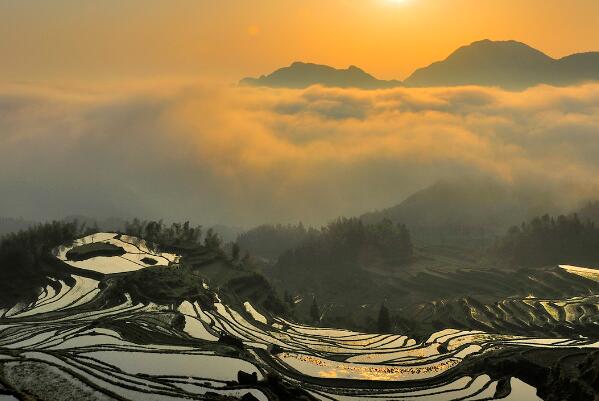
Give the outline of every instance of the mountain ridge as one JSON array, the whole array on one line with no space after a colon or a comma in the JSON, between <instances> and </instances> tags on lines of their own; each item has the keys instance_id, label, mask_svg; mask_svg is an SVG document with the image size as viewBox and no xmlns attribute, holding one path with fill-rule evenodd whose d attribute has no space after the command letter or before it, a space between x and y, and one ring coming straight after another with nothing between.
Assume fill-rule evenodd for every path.
<instances>
[{"instance_id":1,"label":"mountain ridge","mask_svg":"<svg viewBox=\"0 0 599 401\"><path fill-rule=\"evenodd\" d=\"M521 89L542 84L547 84L561 86L582 83L586 81L599 80L599 52L576 53L556 59L524 43L512 40L504 41L493 41L486 39L460 47L443 60L417 70L405 80L405 84L410 87L475 85L488 86L497 86L509 89Z\"/></svg>"},{"instance_id":2,"label":"mountain ridge","mask_svg":"<svg viewBox=\"0 0 599 401\"><path fill-rule=\"evenodd\" d=\"M301 62L294 62L290 66L281 68L268 75L263 75L258 78L245 78L240 81L241 85L300 89L315 85L331 87L370 89L382 89L402 86L409 87L434 87L472 85L500 87L511 90L520 90L543 84L559 86L564 86L599 80L599 52L586 52L576 53L559 58L554 58L522 42L513 40L499 41L484 39L459 47L446 58L416 70L402 82L398 80L381 80L353 65L345 69L340 69L320 64Z\"/></svg>"},{"instance_id":3,"label":"mountain ridge","mask_svg":"<svg viewBox=\"0 0 599 401\"><path fill-rule=\"evenodd\" d=\"M278 69L272 73L258 78L245 78L240 81L240 85L292 88L300 89L319 84L325 86L330 86L348 88L352 87L366 89L389 88L401 85L401 81L390 81L380 80L369 74L360 68L352 65L345 69L339 69L322 64L310 63L296 61L289 66Z\"/></svg>"},{"instance_id":4,"label":"mountain ridge","mask_svg":"<svg viewBox=\"0 0 599 401\"><path fill-rule=\"evenodd\" d=\"M362 214L359 218L366 223L373 223L385 219L406 224L417 243L429 245L459 245L474 244L483 248L491 244L510 227L535 216L547 213L558 214L563 211L555 205L543 201L543 196L535 191L512 187L497 180L486 177L464 177L460 180L440 180L412 194L397 204L387 208Z\"/></svg>"}]
</instances>

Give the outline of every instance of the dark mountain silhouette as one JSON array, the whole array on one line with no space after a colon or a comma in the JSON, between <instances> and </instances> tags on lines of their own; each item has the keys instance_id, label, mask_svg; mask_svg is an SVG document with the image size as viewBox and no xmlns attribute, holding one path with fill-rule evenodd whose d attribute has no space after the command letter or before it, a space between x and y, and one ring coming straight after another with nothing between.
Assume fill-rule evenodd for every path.
<instances>
[{"instance_id":1,"label":"dark mountain silhouette","mask_svg":"<svg viewBox=\"0 0 599 401\"><path fill-rule=\"evenodd\" d=\"M329 66L309 63L295 62L289 66L279 69L268 75L264 75L259 78L245 78L239 83L244 85L274 87L295 88L304 88L314 85L320 85L333 87L373 89L394 87L402 85L400 81L390 81L380 80L367 73L358 67L352 66L346 69L336 69Z\"/></svg>"},{"instance_id":2,"label":"dark mountain silhouette","mask_svg":"<svg viewBox=\"0 0 599 401\"><path fill-rule=\"evenodd\" d=\"M417 87L452 86L467 85L496 86L514 90L523 89L541 84L561 86L583 83L589 81L599 81L599 52L593 52L574 54L557 60L523 43L515 41L500 41L482 40L459 48L446 59L417 70L403 82L395 80L387 81L377 79L354 65L344 70L322 65L298 62L257 78L245 78L239 84L257 86L293 88L305 88L316 84L331 87L374 89L402 86Z\"/></svg>"},{"instance_id":3,"label":"dark mountain silhouette","mask_svg":"<svg viewBox=\"0 0 599 401\"><path fill-rule=\"evenodd\" d=\"M479 85L486 86L498 86L510 89L522 89L540 84L561 85L568 85L581 83L586 81L599 80L599 52L593 52L576 54L559 59L554 59L543 53L523 43L515 41L500 41L482 40L460 48L455 51L446 59L417 70L404 82L406 86L420 87L435 86Z\"/></svg>"},{"instance_id":4,"label":"dark mountain silhouette","mask_svg":"<svg viewBox=\"0 0 599 401\"><path fill-rule=\"evenodd\" d=\"M443 180L411 195L398 205L379 211L364 214L361 219L369 224L386 219L405 224L416 241L421 244L436 245L460 245L486 246L494 242L498 235L502 235L511 226L534 216L548 212L555 212L557 208L548 204L541 195L515 188L489 178L477 178L471 177L458 180Z\"/></svg>"}]
</instances>

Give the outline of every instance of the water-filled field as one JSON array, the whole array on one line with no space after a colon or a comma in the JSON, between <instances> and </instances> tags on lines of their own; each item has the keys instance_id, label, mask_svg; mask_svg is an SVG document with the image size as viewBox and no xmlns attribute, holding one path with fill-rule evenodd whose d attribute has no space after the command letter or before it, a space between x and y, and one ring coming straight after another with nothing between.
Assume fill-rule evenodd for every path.
<instances>
[{"instance_id":1,"label":"water-filled field","mask_svg":"<svg viewBox=\"0 0 599 401\"><path fill-rule=\"evenodd\" d=\"M405 335L362 333L339 329L314 327L296 323L259 309L246 299L233 306L222 302L217 290L204 285L205 292L214 300L208 304L191 299L174 304L136 303L126 292L120 298L106 295L110 288L100 286L100 281L84 276L79 269L114 274L144 269L142 258L151 258L166 269L178 269L178 255L153 252L143 241L113 234L96 234L56 251L56 257L73 266L71 285L61 280L53 281L40 292L37 301L0 310L0 375L10 387L52 401L75 399L104 400L165 400L239 398L265 400L277 399L265 379L275 374L285 383L302 388L306 397L322 400L482 400L503 399L517 401L538 401L535 388L514 377L503 383L485 374L473 376L463 374L461 368L464 362L503 348L526 350L540 348L599 348L599 343L586 338L538 338L501 334L476 330L443 329L420 341ZM105 242L124 248L121 256L96 256L73 263L66 256L70 249L94 242ZM580 313L577 309L580 299L562 300L532 300L557 318ZM570 267L564 267L575 274L590 274Z\"/></svg>"}]
</instances>

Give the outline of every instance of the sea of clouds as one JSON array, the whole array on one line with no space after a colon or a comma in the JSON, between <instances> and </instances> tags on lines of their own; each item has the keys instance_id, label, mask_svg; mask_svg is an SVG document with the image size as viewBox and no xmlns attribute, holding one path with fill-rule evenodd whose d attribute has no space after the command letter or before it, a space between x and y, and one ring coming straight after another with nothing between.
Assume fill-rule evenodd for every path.
<instances>
[{"instance_id":1,"label":"sea of clouds","mask_svg":"<svg viewBox=\"0 0 599 401\"><path fill-rule=\"evenodd\" d=\"M352 215L396 204L410 194L441 179L478 175L492 177L510 185L535 187L568 209L585 200L599 197L599 84L562 88L542 86L516 93L492 88L471 87L416 89L360 90L313 87L303 90L252 88L192 82L161 82L81 87L50 87L30 85L6 85L0 88L0 215L39 219L57 218L72 214L179 219L191 219L196 222L250 225L261 222L302 221L318 224L340 215Z\"/></svg>"}]
</instances>

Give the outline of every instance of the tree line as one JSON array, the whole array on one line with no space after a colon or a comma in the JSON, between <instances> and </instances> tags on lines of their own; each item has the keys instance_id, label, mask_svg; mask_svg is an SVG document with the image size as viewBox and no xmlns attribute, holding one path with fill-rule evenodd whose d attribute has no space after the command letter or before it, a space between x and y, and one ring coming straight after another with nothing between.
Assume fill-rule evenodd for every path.
<instances>
[{"instance_id":1,"label":"tree line","mask_svg":"<svg viewBox=\"0 0 599 401\"><path fill-rule=\"evenodd\" d=\"M240 248L247 250L259 257L274 261L283 253L298 246L309 238L314 237L318 234L318 230L311 228L306 228L302 222L295 224L290 224L286 225L280 224L275 225L269 224L264 224L249 230L239 235L236 241Z\"/></svg>"},{"instance_id":2,"label":"tree line","mask_svg":"<svg viewBox=\"0 0 599 401\"><path fill-rule=\"evenodd\" d=\"M136 219L125 223L124 230L125 234L146 240L148 242L154 246L166 250L174 248L179 249L192 249L203 244L207 249L222 251L223 241L221 237L210 227L204 234L202 225L192 226L189 221L183 223L175 222L168 225L161 220L157 221L150 220L148 221Z\"/></svg>"},{"instance_id":3,"label":"tree line","mask_svg":"<svg viewBox=\"0 0 599 401\"><path fill-rule=\"evenodd\" d=\"M90 233L90 229L80 224L76 221L68 222L55 221L50 223L38 224L21 231L4 235L0 241L0 305L12 305L20 301L33 300L40 288L46 285L48 281L46 276L50 274L60 275L61 271L55 258L52 254L52 250L60 245L71 242L80 236Z\"/></svg>"},{"instance_id":4,"label":"tree line","mask_svg":"<svg viewBox=\"0 0 599 401\"><path fill-rule=\"evenodd\" d=\"M532 267L559 264L580 264L599 265L599 228L590 219L582 220L577 213L569 216L561 215L557 217L546 215L535 218L518 226L511 227L505 236L501 238L492 250L495 255L513 265Z\"/></svg>"},{"instance_id":5,"label":"tree line","mask_svg":"<svg viewBox=\"0 0 599 401\"><path fill-rule=\"evenodd\" d=\"M393 224L390 220L386 219L374 224L367 224L356 218L340 218L324 226L321 230L306 238L299 246L284 253L279 259L279 265L326 265L355 265L382 262L388 265L399 265L407 263L413 255L413 247L408 229L402 224Z\"/></svg>"}]
</instances>

